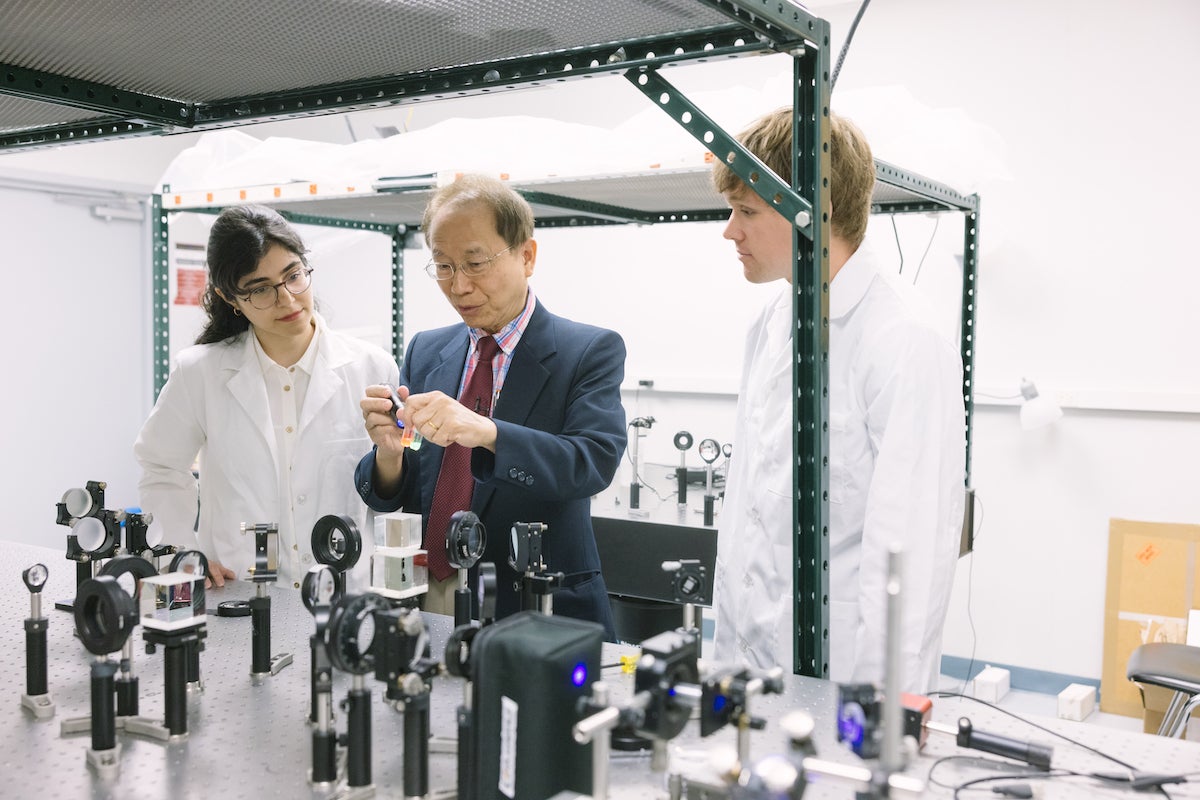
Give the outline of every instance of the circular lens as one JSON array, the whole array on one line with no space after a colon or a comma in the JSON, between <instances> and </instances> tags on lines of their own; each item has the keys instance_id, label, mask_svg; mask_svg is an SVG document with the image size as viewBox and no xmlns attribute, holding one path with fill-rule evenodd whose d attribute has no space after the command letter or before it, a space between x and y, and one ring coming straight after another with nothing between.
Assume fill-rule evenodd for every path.
<instances>
[{"instance_id":1,"label":"circular lens","mask_svg":"<svg viewBox=\"0 0 1200 800\"><path fill-rule=\"evenodd\" d=\"M151 548L157 548L162 542L164 535L164 531L161 525L157 526L148 525L146 531L146 544Z\"/></svg>"},{"instance_id":2,"label":"circular lens","mask_svg":"<svg viewBox=\"0 0 1200 800\"><path fill-rule=\"evenodd\" d=\"M484 562L479 565L477 580L477 600L481 620L489 620L495 618L496 606L496 598L498 583L496 567L492 562Z\"/></svg>"},{"instance_id":3,"label":"circular lens","mask_svg":"<svg viewBox=\"0 0 1200 800\"><path fill-rule=\"evenodd\" d=\"M79 638L90 652L97 655L105 655L121 649L137 621L136 605L132 596L124 591L113 576L99 575L80 584L79 591L74 603L74 617Z\"/></svg>"},{"instance_id":4,"label":"circular lens","mask_svg":"<svg viewBox=\"0 0 1200 800\"><path fill-rule=\"evenodd\" d=\"M100 570L100 575L107 575L116 579L119 586L131 596L135 598L139 596L141 580L156 575L157 571L153 564L139 556L124 554L115 557L107 562Z\"/></svg>"},{"instance_id":5,"label":"circular lens","mask_svg":"<svg viewBox=\"0 0 1200 800\"><path fill-rule=\"evenodd\" d=\"M720 444L713 439L703 439L700 443L698 448L700 457L707 463L712 463L720 454Z\"/></svg>"},{"instance_id":6,"label":"circular lens","mask_svg":"<svg viewBox=\"0 0 1200 800\"><path fill-rule=\"evenodd\" d=\"M732 451L732 443L727 443L722 446L721 451L723 455L727 458L731 457Z\"/></svg>"},{"instance_id":7,"label":"circular lens","mask_svg":"<svg viewBox=\"0 0 1200 800\"><path fill-rule=\"evenodd\" d=\"M107 533L104 523L96 517L81 517L73 527L73 531L81 548L86 552L92 553L101 549L105 544Z\"/></svg>"},{"instance_id":8,"label":"circular lens","mask_svg":"<svg viewBox=\"0 0 1200 800\"><path fill-rule=\"evenodd\" d=\"M313 565L305 576L301 589L302 599L306 608L311 612L318 607L331 605L336 594L336 575L332 568L323 564Z\"/></svg>"},{"instance_id":9,"label":"circular lens","mask_svg":"<svg viewBox=\"0 0 1200 800\"><path fill-rule=\"evenodd\" d=\"M181 572L199 577L207 575L208 566L206 557L201 551L193 550L184 550L175 554L168 569L172 572Z\"/></svg>"},{"instance_id":10,"label":"circular lens","mask_svg":"<svg viewBox=\"0 0 1200 800\"><path fill-rule=\"evenodd\" d=\"M373 614L369 611L360 616L358 629L355 639L359 652L364 654L370 651L375 632L375 626Z\"/></svg>"},{"instance_id":11,"label":"circular lens","mask_svg":"<svg viewBox=\"0 0 1200 800\"><path fill-rule=\"evenodd\" d=\"M129 595L134 595L137 589L137 579L130 573L126 573L116 577L118 585Z\"/></svg>"},{"instance_id":12,"label":"circular lens","mask_svg":"<svg viewBox=\"0 0 1200 800\"><path fill-rule=\"evenodd\" d=\"M343 515L326 515L317 521L312 531L311 544L313 555L317 562L331 566L338 572L345 572L351 569L357 564L362 552L362 537L353 519Z\"/></svg>"},{"instance_id":13,"label":"circular lens","mask_svg":"<svg viewBox=\"0 0 1200 800\"><path fill-rule=\"evenodd\" d=\"M369 593L360 595L347 595L338 600L329 617L328 632L328 650L331 661L339 670L353 674L366 674L374 668L374 654L370 652L375 633L374 611L389 609L389 603L380 595Z\"/></svg>"},{"instance_id":14,"label":"circular lens","mask_svg":"<svg viewBox=\"0 0 1200 800\"><path fill-rule=\"evenodd\" d=\"M471 569L483 554L486 544L486 534L484 526L475 513L468 511L460 511L454 513L451 517L447 533L446 552L450 566L461 569Z\"/></svg>"},{"instance_id":15,"label":"circular lens","mask_svg":"<svg viewBox=\"0 0 1200 800\"><path fill-rule=\"evenodd\" d=\"M78 488L74 488L66 491L63 496L62 501L69 515L77 518L86 516L93 511L93 503L91 495L84 489Z\"/></svg>"},{"instance_id":16,"label":"circular lens","mask_svg":"<svg viewBox=\"0 0 1200 800\"><path fill-rule=\"evenodd\" d=\"M26 569L22 575L23 579L30 591L40 591L48 579L48 569L44 564L38 563Z\"/></svg>"}]
</instances>

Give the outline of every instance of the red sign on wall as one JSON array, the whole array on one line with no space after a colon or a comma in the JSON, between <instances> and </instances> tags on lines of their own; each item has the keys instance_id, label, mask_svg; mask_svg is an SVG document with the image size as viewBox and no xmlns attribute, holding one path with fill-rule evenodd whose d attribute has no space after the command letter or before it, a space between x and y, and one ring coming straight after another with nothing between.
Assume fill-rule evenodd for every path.
<instances>
[{"instance_id":1,"label":"red sign on wall","mask_svg":"<svg viewBox=\"0 0 1200 800\"><path fill-rule=\"evenodd\" d=\"M177 293L174 299L174 304L199 306L206 287L206 271L202 269L177 268Z\"/></svg>"}]
</instances>

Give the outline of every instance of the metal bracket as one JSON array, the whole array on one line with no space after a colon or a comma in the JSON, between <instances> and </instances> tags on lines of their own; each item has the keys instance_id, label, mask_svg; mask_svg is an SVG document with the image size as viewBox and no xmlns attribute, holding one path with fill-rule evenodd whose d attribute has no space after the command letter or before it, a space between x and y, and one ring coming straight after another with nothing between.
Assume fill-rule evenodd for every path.
<instances>
[{"instance_id":1,"label":"metal bracket","mask_svg":"<svg viewBox=\"0 0 1200 800\"><path fill-rule=\"evenodd\" d=\"M752 190L793 224L808 239L813 239L813 208L811 203L798 195L791 186L719 126L655 71L634 69L626 72L625 77L689 133L708 148Z\"/></svg>"}]
</instances>

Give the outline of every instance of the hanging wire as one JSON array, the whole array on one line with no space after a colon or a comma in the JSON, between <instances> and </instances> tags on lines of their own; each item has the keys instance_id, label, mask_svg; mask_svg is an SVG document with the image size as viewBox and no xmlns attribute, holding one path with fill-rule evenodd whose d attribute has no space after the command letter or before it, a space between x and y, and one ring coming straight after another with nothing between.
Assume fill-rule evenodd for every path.
<instances>
[{"instance_id":1,"label":"hanging wire","mask_svg":"<svg viewBox=\"0 0 1200 800\"><path fill-rule=\"evenodd\" d=\"M850 27L845 41L842 47L831 77L830 88L831 94L835 86L842 64L854 35L857 27L866 9L869 4L870 0L864 0L858 11Z\"/></svg>"},{"instance_id":2,"label":"hanging wire","mask_svg":"<svg viewBox=\"0 0 1200 800\"><path fill-rule=\"evenodd\" d=\"M904 255L900 240L896 223L895 214L890 214L890 218L893 229L895 240L900 261L899 270L898 274L903 275Z\"/></svg>"},{"instance_id":3,"label":"hanging wire","mask_svg":"<svg viewBox=\"0 0 1200 800\"><path fill-rule=\"evenodd\" d=\"M916 270L913 280L913 285L915 285L919 276L921 268L930 250L936 235L940 221L940 215L935 216L935 226Z\"/></svg>"}]
</instances>

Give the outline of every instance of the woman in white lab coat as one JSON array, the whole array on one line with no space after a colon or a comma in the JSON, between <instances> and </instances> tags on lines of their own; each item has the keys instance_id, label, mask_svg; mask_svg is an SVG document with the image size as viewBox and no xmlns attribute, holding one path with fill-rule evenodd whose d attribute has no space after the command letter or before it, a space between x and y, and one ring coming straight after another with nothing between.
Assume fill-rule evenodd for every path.
<instances>
[{"instance_id":1,"label":"woman in white lab coat","mask_svg":"<svg viewBox=\"0 0 1200 800\"><path fill-rule=\"evenodd\" d=\"M364 554L354 582L361 582L373 537L364 528L366 511L349 477L370 442L363 428L358 403L365 386L398 380L396 361L380 348L329 329L315 309L312 272L301 237L277 212L263 206L227 208L214 223L207 246L208 286L203 303L209 321L194 346L179 352L174 368L133 448L143 473L139 483L142 507L153 515L165 542L202 550L208 556L211 580L219 587L226 579L245 578L254 561L255 545L252 535L239 532L241 523L278 523L279 584L297 587L312 563L311 531L318 518L331 513L354 518L364 536ZM192 472L198 456L199 480Z\"/></svg>"}]
</instances>

